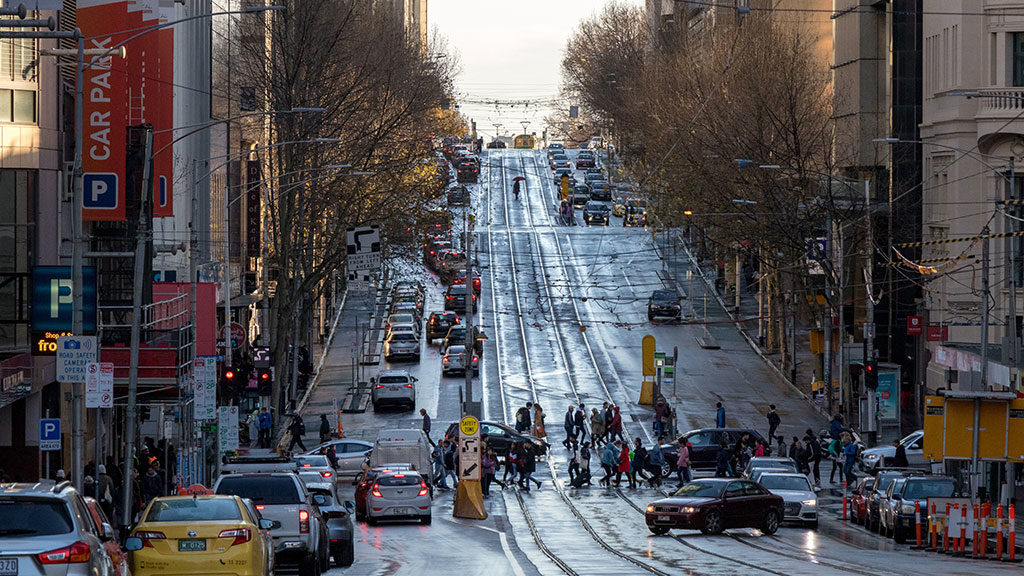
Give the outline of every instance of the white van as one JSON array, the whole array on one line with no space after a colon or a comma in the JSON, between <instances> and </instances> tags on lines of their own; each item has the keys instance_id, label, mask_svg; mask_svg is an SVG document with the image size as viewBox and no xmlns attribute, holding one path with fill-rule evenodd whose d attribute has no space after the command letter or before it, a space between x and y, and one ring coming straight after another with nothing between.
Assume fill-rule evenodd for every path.
<instances>
[{"instance_id":1,"label":"white van","mask_svg":"<svg viewBox=\"0 0 1024 576\"><path fill-rule=\"evenodd\" d=\"M379 431L369 461L369 468L376 468L392 463L409 463L413 469L421 473L427 479L431 479L431 446L424 432L418 429L391 429Z\"/></svg>"}]
</instances>

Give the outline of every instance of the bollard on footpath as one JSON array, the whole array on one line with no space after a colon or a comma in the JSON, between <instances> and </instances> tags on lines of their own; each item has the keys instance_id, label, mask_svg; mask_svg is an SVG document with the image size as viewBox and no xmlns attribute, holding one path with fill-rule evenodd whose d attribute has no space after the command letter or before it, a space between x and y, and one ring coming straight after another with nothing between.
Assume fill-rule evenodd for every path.
<instances>
[{"instance_id":1,"label":"bollard on footpath","mask_svg":"<svg viewBox=\"0 0 1024 576\"><path fill-rule=\"evenodd\" d=\"M930 544L930 549L934 551L938 549L938 542L936 510L936 506L934 502L930 506L929 524Z\"/></svg>"},{"instance_id":2,"label":"bollard on footpath","mask_svg":"<svg viewBox=\"0 0 1024 576\"><path fill-rule=\"evenodd\" d=\"M915 520L916 542L916 548L922 548L921 520L921 506L919 500L915 500Z\"/></svg>"},{"instance_id":3,"label":"bollard on footpath","mask_svg":"<svg viewBox=\"0 0 1024 576\"><path fill-rule=\"evenodd\" d=\"M979 515L979 506L976 502L972 507L972 543L971 541L972 551L971 553L974 558L979 558L980 545L979 524L978 525Z\"/></svg>"},{"instance_id":4,"label":"bollard on footpath","mask_svg":"<svg viewBox=\"0 0 1024 576\"><path fill-rule=\"evenodd\" d=\"M943 527L943 552L948 553L950 552L949 529L951 521L951 505L948 501L945 505L945 519Z\"/></svg>"},{"instance_id":5,"label":"bollard on footpath","mask_svg":"<svg viewBox=\"0 0 1024 576\"><path fill-rule=\"evenodd\" d=\"M1004 510L1001 503L997 508L996 530L995 534L996 540L996 554L995 559L1002 560L1003 554L1003 524Z\"/></svg>"},{"instance_id":6,"label":"bollard on footpath","mask_svg":"<svg viewBox=\"0 0 1024 576\"><path fill-rule=\"evenodd\" d=\"M1007 546L1008 558L1003 561L1008 562L1018 562L1015 556L1016 543L1015 522L1015 507L1012 503L1009 505L1008 524L1008 531Z\"/></svg>"}]
</instances>

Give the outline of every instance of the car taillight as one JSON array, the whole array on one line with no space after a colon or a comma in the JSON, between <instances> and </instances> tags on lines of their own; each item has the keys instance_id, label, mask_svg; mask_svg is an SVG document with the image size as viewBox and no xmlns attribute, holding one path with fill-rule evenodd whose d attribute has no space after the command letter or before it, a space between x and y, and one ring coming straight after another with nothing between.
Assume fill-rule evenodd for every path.
<instances>
[{"instance_id":1,"label":"car taillight","mask_svg":"<svg viewBox=\"0 0 1024 576\"><path fill-rule=\"evenodd\" d=\"M421 481L420 486L420 490L418 494L418 496L426 496L429 492L429 490L427 486L424 481Z\"/></svg>"},{"instance_id":2,"label":"car taillight","mask_svg":"<svg viewBox=\"0 0 1024 576\"><path fill-rule=\"evenodd\" d=\"M474 355L472 359L475 362L479 361L478 360L478 356L476 355Z\"/></svg>"},{"instance_id":3,"label":"car taillight","mask_svg":"<svg viewBox=\"0 0 1024 576\"><path fill-rule=\"evenodd\" d=\"M305 464L304 463L303 468L309 468L312 466L309 464Z\"/></svg>"},{"instance_id":4,"label":"car taillight","mask_svg":"<svg viewBox=\"0 0 1024 576\"><path fill-rule=\"evenodd\" d=\"M251 533L249 529L245 528L224 530L220 532L218 538L234 538L231 546L245 543L251 540Z\"/></svg>"},{"instance_id":5,"label":"car taillight","mask_svg":"<svg viewBox=\"0 0 1024 576\"><path fill-rule=\"evenodd\" d=\"M299 525L300 533L309 533L309 512L306 510L299 510Z\"/></svg>"},{"instance_id":6,"label":"car taillight","mask_svg":"<svg viewBox=\"0 0 1024 576\"><path fill-rule=\"evenodd\" d=\"M407 388L412 388L412 384L411 383L407 383L402 385L404 386L402 387Z\"/></svg>"},{"instance_id":7,"label":"car taillight","mask_svg":"<svg viewBox=\"0 0 1024 576\"><path fill-rule=\"evenodd\" d=\"M256 509L259 511L261 511L265 509L265 506L263 505L256 505Z\"/></svg>"},{"instance_id":8,"label":"car taillight","mask_svg":"<svg viewBox=\"0 0 1024 576\"><path fill-rule=\"evenodd\" d=\"M329 471L323 471L320 473L323 478L329 478L333 476L333 473Z\"/></svg>"},{"instance_id":9,"label":"car taillight","mask_svg":"<svg viewBox=\"0 0 1024 576\"><path fill-rule=\"evenodd\" d=\"M381 384L378 384L374 386L376 387L374 388L379 389L384 388L385 386Z\"/></svg>"},{"instance_id":10,"label":"car taillight","mask_svg":"<svg viewBox=\"0 0 1024 576\"><path fill-rule=\"evenodd\" d=\"M430 320L430 324L432 325L436 323L436 319L435 318L431 318Z\"/></svg>"},{"instance_id":11,"label":"car taillight","mask_svg":"<svg viewBox=\"0 0 1024 576\"><path fill-rule=\"evenodd\" d=\"M379 490L379 484L375 483L372 488L371 490L371 494L376 497L382 497L382 495L380 491Z\"/></svg>"},{"instance_id":12,"label":"car taillight","mask_svg":"<svg viewBox=\"0 0 1024 576\"><path fill-rule=\"evenodd\" d=\"M450 300L454 300L455 298L454 296L448 295L447 294L446 299Z\"/></svg>"},{"instance_id":13,"label":"car taillight","mask_svg":"<svg viewBox=\"0 0 1024 576\"><path fill-rule=\"evenodd\" d=\"M443 358L443 362L449 362L450 360L448 355L445 355Z\"/></svg>"},{"instance_id":14,"label":"car taillight","mask_svg":"<svg viewBox=\"0 0 1024 576\"><path fill-rule=\"evenodd\" d=\"M91 552L88 543L82 541L78 541L69 546L49 551L37 555L39 562L45 565L60 564L83 563L89 562L91 558Z\"/></svg>"},{"instance_id":15,"label":"car taillight","mask_svg":"<svg viewBox=\"0 0 1024 576\"><path fill-rule=\"evenodd\" d=\"M150 531L140 531L135 533L134 532L134 536L140 538L143 542L143 546L152 548L153 546L150 540L165 539L166 537L162 532Z\"/></svg>"}]
</instances>

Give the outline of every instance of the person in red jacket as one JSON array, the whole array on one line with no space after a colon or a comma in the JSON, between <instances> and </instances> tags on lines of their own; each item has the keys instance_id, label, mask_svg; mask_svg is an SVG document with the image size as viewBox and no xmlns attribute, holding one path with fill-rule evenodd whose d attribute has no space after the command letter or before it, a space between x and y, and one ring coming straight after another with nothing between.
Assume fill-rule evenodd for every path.
<instances>
[{"instance_id":1,"label":"person in red jacket","mask_svg":"<svg viewBox=\"0 0 1024 576\"><path fill-rule=\"evenodd\" d=\"M625 473L630 483L630 488L636 488L635 477L630 474L631 464L629 449L626 443L617 441L617 445L622 447L621 448L619 459L619 464L617 470L615 484L616 486L620 486L622 474Z\"/></svg>"},{"instance_id":2,"label":"person in red jacket","mask_svg":"<svg viewBox=\"0 0 1024 576\"><path fill-rule=\"evenodd\" d=\"M609 427L609 439L613 439L617 437L624 444L629 445L623 434L623 428L622 417L620 413L620 407L614 405L613 414Z\"/></svg>"}]
</instances>

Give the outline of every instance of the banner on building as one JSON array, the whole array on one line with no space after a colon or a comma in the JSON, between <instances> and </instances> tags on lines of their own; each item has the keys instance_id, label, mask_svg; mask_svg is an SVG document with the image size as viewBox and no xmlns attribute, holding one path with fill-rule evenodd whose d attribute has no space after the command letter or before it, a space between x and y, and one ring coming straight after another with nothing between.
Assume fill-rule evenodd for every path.
<instances>
[{"instance_id":1,"label":"banner on building","mask_svg":"<svg viewBox=\"0 0 1024 576\"><path fill-rule=\"evenodd\" d=\"M260 173L260 164L258 160L248 160L246 166L246 183L247 187L246 202L246 255L250 258L258 258L261 254L261 193L262 185Z\"/></svg>"}]
</instances>

